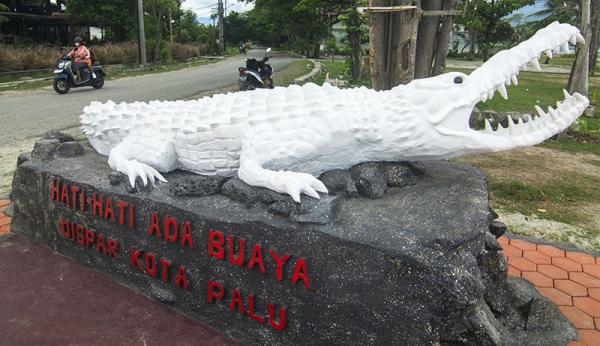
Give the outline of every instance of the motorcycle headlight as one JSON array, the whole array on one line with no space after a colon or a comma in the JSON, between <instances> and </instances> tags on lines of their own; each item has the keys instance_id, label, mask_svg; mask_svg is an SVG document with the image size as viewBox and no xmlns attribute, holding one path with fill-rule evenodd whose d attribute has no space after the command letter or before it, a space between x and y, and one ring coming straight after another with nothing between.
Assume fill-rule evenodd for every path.
<instances>
[{"instance_id":1,"label":"motorcycle headlight","mask_svg":"<svg viewBox=\"0 0 600 346\"><path fill-rule=\"evenodd\" d=\"M60 61L62 62L59 62L58 67L59 68L64 68L66 64L64 61Z\"/></svg>"}]
</instances>

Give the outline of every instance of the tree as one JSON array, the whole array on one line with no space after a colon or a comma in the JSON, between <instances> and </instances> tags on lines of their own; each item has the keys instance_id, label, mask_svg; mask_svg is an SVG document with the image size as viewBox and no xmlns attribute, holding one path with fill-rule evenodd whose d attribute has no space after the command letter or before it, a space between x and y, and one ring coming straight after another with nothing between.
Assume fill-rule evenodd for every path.
<instances>
[{"instance_id":1,"label":"tree","mask_svg":"<svg viewBox=\"0 0 600 346\"><path fill-rule=\"evenodd\" d=\"M11 10L8 7L3 4L0 3L0 12L8 12ZM0 26L5 23L9 21L8 17L0 16Z\"/></svg>"},{"instance_id":2,"label":"tree","mask_svg":"<svg viewBox=\"0 0 600 346\"><path fill-rule=\"evenodd\" d=\"M174 25L174 31L176 34L176 41L182 43L191 43L200 42L202 37L202 33L203 27L198 21L197 15L193 12L189 10L184 10L182 11L178 11L174 14L173 18L175 22Z\"/></svg>"},{"instance_id":3,"label":"tree","mask_svg":"<svg viewBox=\"0 0 600 346\"><path fill-rule=\"evenodd\" d=\"M147 36L154 39L153 46L153 57L154 63L157 63L159 59L168 60L170 55L168 49L164 49L166 46L162 39L162 33L166 30L165 21L168 21L166 14L177 11L179 4L174 0L144 0L144 10L150 15L145 17L148 25L145 26L147 31L149 31ZM162 50L164 54L160 54Z\"/></svg>"},{"instance_id":4,"label":"tree","mask_svg":"<svg viewBox=\"0 0 600 346\"><path fill-rule=\"evenodd\" d=\"M349 65L350 75L353 80L357 80L360 79L361 73L361 42L367 33L365 29L366 17L360 15L356 7L368 5L366 0L352 0L350 6L350 7L343 11L339 18L346 28L347 40L347 47L350 52L350 56L347 60Z\"/></svg>"},{"instance_id":5,"label":"tree","mask_svg":"<svg viewBox=\"0 0 600 346\"><path fill-rule=\"evenodd\" d=\"M227 41L236 47L240 42L244 42L250 38L254 38L253 28L250 24L249 15L246 13L239 13L235 11L231 11L224 19L224 35Z\"/></svg>"},{"instance_id":6,"label":"tree","mask_svg":"<svg viewBox=\"0 0 600 346\"><path fill-rule=\"evenodd\" d=\"M104 28L108 40L121 41L135 39L137 26L136 19L136 10L135 1L125 0L108 0L100 1L78 0L69 0L67 4L67 12L70 16L75 24L92 24Z\"/></svg>"},{"instance_id":7,"label":"tree","mask_svg":"<svg viewBox=\"0 0 600 346\"><path fill-rule=\"evenodd\" d=\"M542 18L538 23L538 29L555 21L563 23L568 23L581 28L581 0L545 0L545 8L531 15ZM593 75L597 62L597 53L600 43L600 1L596 0L591 0L591 20L592 36L590 41L589 58L589 70Z\"/></svg>"},{"instance_id":8,"label":"tree","mask_svg":"<svg viewBox=\"0 0 600 346\"><path fill-rule=\"evenodd\" d=\"M267 41L276 46L286 46L303 52L308 56L318 58L320 54L320 47L322 40L328 37L330 26L339 21L338 17L342 10L348 7L351 2L350 0L337 1L329 0L247 0L254 3L254 7L248 15L250 24L255 28L254 36L263 42Z\"/></svg>"},{"instance_id":9,"label":"tree","mask_svg":"<svg viewBox=\"0 0 600 346\"><path fill-rule=\"evenodd\" d=\"M512 42L514 30L506 19L509 14L527 5L535 4L535 0L462 0L464 6L466 1L466 7L465 16L456 18L456 22L463 25L471 34L471 44L473 48L477 40L484 62L488 59L493 48L500 42Z\"/></svg>"}]
</instances>

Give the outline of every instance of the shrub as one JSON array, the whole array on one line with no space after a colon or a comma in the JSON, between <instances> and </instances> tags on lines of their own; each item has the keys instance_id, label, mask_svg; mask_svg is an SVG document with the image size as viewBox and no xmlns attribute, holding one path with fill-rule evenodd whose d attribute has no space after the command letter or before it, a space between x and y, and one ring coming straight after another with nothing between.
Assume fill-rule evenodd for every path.
<instances>
[{"instance_id":1,"label":"shrub","mask_svg":"<svg viewBox=\"0 0 600 346\"><path fill-rule=\"evenodd\" d=\"M53 68L61 55L58 47L39 45L41 46L22 47L0 46L0 72L16 71ZM136 42L127 42L123 43L106 43L102 45L91 45L90 47L94 52L98 61L102 64L106 65L115 64L134 64L138 62L138 46ZM184 62L191 58L202 56L207 54L207 47L203 44L185 44L175 43L172 45L166 45L161 49L160 54L162 61L168 63L173 61ZM148 48L149 60L152 51Z\"/></svg>"}]
</instances>

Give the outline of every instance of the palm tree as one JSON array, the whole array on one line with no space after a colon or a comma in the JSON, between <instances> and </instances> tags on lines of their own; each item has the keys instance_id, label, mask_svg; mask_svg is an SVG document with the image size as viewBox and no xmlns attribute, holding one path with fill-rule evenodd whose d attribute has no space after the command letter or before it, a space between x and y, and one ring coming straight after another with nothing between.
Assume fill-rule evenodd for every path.
<instances>
[{"instance_id":1,"label":"palm tree","mask_svg":"<svg viewBox=\"0 0 600 346\"><path fill-rule=\"evenodd\" d=\"M562 23L567 23L578 26L581 21L581 0L543 0L546 6L545 8L530 15L529 17L543 18L537 22L540 28L544 27L554 21L558 21Z\"/></svg>"}]
</instances>

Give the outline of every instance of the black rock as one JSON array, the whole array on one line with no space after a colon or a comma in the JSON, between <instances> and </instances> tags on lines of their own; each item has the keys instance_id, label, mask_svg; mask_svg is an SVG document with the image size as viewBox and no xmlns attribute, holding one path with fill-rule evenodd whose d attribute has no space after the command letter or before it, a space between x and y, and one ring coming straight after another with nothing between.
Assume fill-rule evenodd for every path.
<instances>
[{"instance_id":1,"label":"black rock","mask_svg":"<svg viewBox=\"0 0 600 346\"><path fill-rule=\"evenodd\" d=\"M42 137L42 139L53 140L57 140L62 143L67 142L72 142L76 141L74 137L68 134L64 133L60 131L53 130L53 131L46 132Z\"/></svg>"},{"instance_id":2,"label":"black rock","mask_svg":"<svg viewBox=\"0 0 600 346\"><path fill-rule=\"evenodd\" d=\"M400 187L410 185L415 183L414 174L411 168L403 163L386 163L383 167L388 187Z\"/></svg>"},{"instance_id":3,"label":"black rock","mask_svg":"<svg viewBox=\"0 0 600 346\"><path fill-rule=\"evenodd\" d=\"M494 220L490 222L489 226L489 230L492 234L498 238L505 234L508 229L507 225L499 221Z\"/></svg>"},{"instance_id":4,"label":"black rock","mask_svg":"<svg viewBox=\"0 0 600 346\"><path fill-rule=\"evenodd\" d=\"M284 217L289 217L295 207L295 203L292 201L285 200L281 200L279 201L273 202L273 203L269 205L269 211L277 215L286 216Z\"/></svg>"},{"instance_id":5,"label":"black rock","mask_svg":"<svg viewBox=\"0 0 600 346\"><path fill-rule=\"evenodd\" d=\"M111 171L108 175L109 183L114 186L115 185L119 185L124 177L125 176L120 173L115 171ZM125 181L127 181L126 178Z\"/></svg>"},{"instance_id":6,"label":"black rock","mask_svg":"<svg viewBox=\"0 0 600 346\"><path fill-rule=\"evenodd\" d=\"M20 154L17 159L17 166L18 166L27 161L31 160L31 154L30 152L26 152Z\"/></svg>"},{"instance_id":7,"label":"black rock","mask_svg":"<svg viewBox=\"0 0 600 346\"><path fill-rule=\"evenodd\" d=\"M426 167L423 162L417 161L406 161L401 163L409 167L412 171L414 175L420 176L425 174L426 172Z\"/></svg>"},{"instance_id":8,"label":"black rock","mask_svg":"<svg viewBox=\"0 0 600 346\"><path fill-rule=\"evenodd\" d=\"M168 303L172 303L176 301L176 297L174 293L170 290L156 286L157 285L151 285L151 295L158 300L162 302Z\"/></svg>"},{"instance_id":9,"label":"black rock","mask_svg":"<svg viewBox=\"0 0 600 346\"><path fill-rule=\"evenodd\" d=\"M555 327L556 321L560 321L561 316L556 306L546 299L538 297L534 297L531 302L530 305L525 328L531 331L552 331Z\"/></svg>"},{"instance_id":10,"label":"black rock","mask_svg":"<svg viewBox=\"0 0 600 346\"><path fill-rule=\"evenodd\" d=\"M365 345L564 345L576 337L575 330L563 317L550 311L534 287L521 279L507 278L507 262L489 229L489 192L486 177L477 169L449 162L426 162L427 174L418 178L416 184L403 187L401 193L389 193L378 199L320 195L319 201L304 195L300 204L293 203L289 197L263 188L251 187L236 178L224 183L219 194L197 197L179 197L170 192L170 184L195 177L193 173L180 171L164 174L168 182L132 195L127 192L128 180L111 186L106 179L111 170L104 157L86 149L84 155L75 159L58 157L50 161L26 161L16 168L11 195L14 204L13 231L147 295L165 302L194 319L201 320L247 344L289 345L307 343L318 345L356 344ZM98 195L135 206L135 225L129 226L68 204L72 199L50 199L51 187L58 182L83 189L86 196ZM83 246L60 230L62 217L119 242L117 258L106 257L95 245ZM178 219L180 240L184 221L189 223L193 246L185 246L148 232L155 214L160 216L159 224L163 227L167 216ZM247 315L249 294L254 295L256 314L269 318L268 304L273 304L280 319L280 306L287 310L287 324L282 332L274 330L269 322L258 323ZM208 280L221 283L224 289L224 299L208 303L207 295ZM387 186L383 171L374 164L359 168L358 176L379 177L378 184ZM163 258L172 263L164 284L160 263L156 264L157 276L148 271L149 263ZM207 253L207 243L213 241L215 232L220 232L222 256ZM240 251L242 238L245 242L245 263L239 265L232 263L228 250ZM229 310L235 289L242 295L243 313ZM178 287L176 277L184 266L189 280L189 289ZM278 271L273 253L290 255L282 271ZM301 258L305 263L305 280L292 281ZM258 258L260 249L265 269L248 267L249 258ZM131 249L144 251L138 266L132 264ZM117 221L121 211L114 206Z\"/></svg>"},{"instance_id":11,"label":"black rock","mask_svg":"<svg viewBox=\"0 0 600 346\"><path fill-rule=\"evenodd\" d=\"M281 194L265 188L251 186L247 184L239 178L232 178L223 184L220 191L225 195L234 200L244 203L246 207L253 207L260 204L269 205L277 201L293 201L289 195Z\"/></svg>"},{"instance_id":12,"label":"black rock","mask_svg":"<svg viewBox=\"0 0 600 346\"><path fill-rule=\"evenodd\" d=\"M135 186L131 186L131 184L128 178L125 178L126 181L124 185L126 186L126 191L131 194L133 194L141 192L146 192L151 191L154 187L154 185L150 182L144 183L141 177L137 177L135 181ZM123 177L127 177L125 176L124 175L121 180L123 180Z\"/></svg>"},{"instance_id":13,"label":"black rock","mask_svg":"<svg viewBox=\"0 0 600 346\"><path fill-rule=\"evenodd\" d=\"M497 251L503 250L499 243L497 239L494 235L490 233L486 233L485 238L485 246L486 250Z\"/></svg>"},{"instance_id":14,"label":"black rock","mask_svg":"<svg viewBox=\"0 0 600 346\"><path fill-rule=\"evenodd\" d=\"M58 153L60 156L67 157L72 157L79 156L83 155L84 151L83 147L80 143L76 142L62 142L58 148Z\"/></svg>"},{"instance_id":15,"label":"black rock","mask_svg":"<svg viewBox=\"0 0 600 346\"><path fill-rule=\"evenodd\" d=\"M191 177L175 182L170 185L169 190L173 195L180 196L199 196L197 197L212 195L219 193L223 185L228 179L227 177L217 176L196 175L198 176Z\"/></svg>"},{"instance_id":16,"label":"black rock","mask_svg":"<svg viewBox=\"0 0 600 346\"><path fill-rule=\"evenodd\" d=\"M60 141L53 139L43 139L36 142L33 150L31 154L32 160L43 161L49 161L55 158L58 151L58 147L60 146Z\"/></svg>"},{"instance_id":17,"label":"black rock","mask_svg":"<svg viewBox=\"0 0 600 346\"><path fill-rule=\"evenodd\" d=\"M354 181L358 191L361 196L371 199L379 198L384 195L388 187L385 174L380 163L367 162L365 163L357 164L350 169L351 176Z\"/></svg>"},{"instance_id":18,"label":"black rock","mask_svg":"<svg viewBox=\"0 0 600 346\"><path fill-rule=\"evenodd\" d=\"M337 169L329 171L323 173L319 176L319 180L323 182L327 188L330 195L340 195L350 197L355 197L359 196L358 191L349 171L340 169Z\"/></svg>"},{"instance_id":19,"label":"black rock","mask_svg":"<svg viewBox=\"0 0 600 346\"><path fill-rule=\"evenodd\" d=\"M334 202L338 197L321 194L320 199L310 198L312 197L303 198L301 204L295 204L295 208L291 211L290 220L301 223L327 224L332 221L333 215Z\"/></svg>"}]
</instances>

